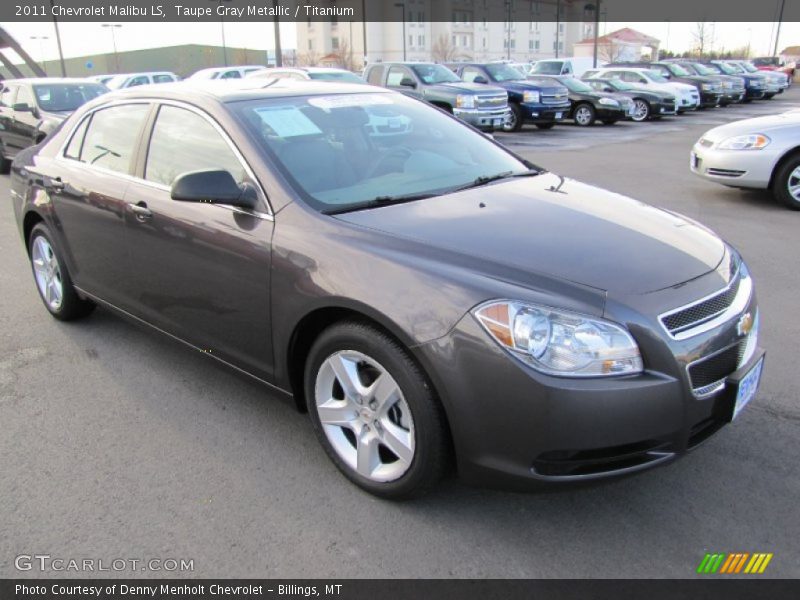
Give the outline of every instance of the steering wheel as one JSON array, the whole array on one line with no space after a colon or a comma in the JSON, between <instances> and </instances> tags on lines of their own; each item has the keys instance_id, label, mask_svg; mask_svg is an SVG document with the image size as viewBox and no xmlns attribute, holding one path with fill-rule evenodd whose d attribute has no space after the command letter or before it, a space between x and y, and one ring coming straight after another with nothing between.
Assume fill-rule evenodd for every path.
<instances>
[{"instance_id":1,"label":"steering wheel","mask_svg":"<svg viewBox=\"0 0 800 600\"><path fill-rule=\"evenodd\" d=\"M404 161L411 157L413 151L405 146L395 146L389 150L386 154L382 155L377 161L369 170L365 178L369 179L382 173L390 160Z\"/></svg>"}]
</instances>

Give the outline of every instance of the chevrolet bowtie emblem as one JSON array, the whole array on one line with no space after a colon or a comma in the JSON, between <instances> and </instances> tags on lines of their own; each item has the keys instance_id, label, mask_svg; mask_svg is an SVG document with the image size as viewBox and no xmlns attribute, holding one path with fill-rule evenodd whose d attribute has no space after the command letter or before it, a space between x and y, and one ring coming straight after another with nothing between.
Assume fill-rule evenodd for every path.
<instances>
[{"instance_id":1,"label":"chevrolet bowtie emblem","mask_svg":"<svg viewBox=\"0 0 800 600\"><path fill-rule=\"evenodd\" d=\"M741 316L737 324L737 333L741 336L745 336L749 334L753 327L753 319L752 315L748 312Z\"/></svg>"}]
</instances>

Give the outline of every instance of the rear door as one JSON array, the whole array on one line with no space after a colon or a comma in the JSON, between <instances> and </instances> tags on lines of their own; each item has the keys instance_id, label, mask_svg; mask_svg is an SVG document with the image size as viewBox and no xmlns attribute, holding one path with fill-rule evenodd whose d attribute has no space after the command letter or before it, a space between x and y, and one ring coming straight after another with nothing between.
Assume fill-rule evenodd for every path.
<instances>
[{"instance_id":1,"label":"rear door","mask_svg":"<svg viewBox=\"0 0 800 600\"><path fill-rule=\"evenodd\" d=\"M66 145L48 169L45 180L45 186L52 201L57 222L57 232L63 243L67 262L75 284L84 290L119 307L127 308L124 292L124 282L127 277L127 256L124 241L125 190L129 184L150 104L142 102L112 106L94 111L79 123Z\"/></svg>"},{"instance_id":2,"label":"rear door","mask_svg":"<svg viewBox=\"0 0 800 600\"><path fill-rule=\"evenodd\" d=\"M6 84L0 96L0 145L3 155L9 158L13 157L16 153L16 145L19 143L14 140L13 121L13 111L11 107L14 102L18 86L14 84Z\"/></svg>"},{"instance_id":3,"label":"rear door","mask_svg":"<svg viewBox=\"0 0 800 600\"><path fill-rule=\"evenodd\" d=\"M153 122L149 143L137 169L138 178L127 188L125 217L128 254L127 292L133 301L132 313L215 356L264 378L271 379L272 361L269 292L271 249L273 222L264 194L249 168L228 136L210 115L188 105L165 103L160 106ZM226 169L239 182L254 186L260 197L261 210L250 211L220 204L180 202L170 199L170 185L182 173L204 169Z\"/></svg>"},{"instance_id":4,"label":"rear door","mask_svg":"<svg viewBox=\"0 0 800 600\"><path fill-rule=\"evenodd\" d=\"M34 144L39 122L41 119L37 103L32 90L29 85L24 84L19 86L16 98L13 103L17 105L24 104L28 106L29 110L12 110L11 135L11 140L13 140L13 149L15 153Z\"/></svg>"}]
</instances>

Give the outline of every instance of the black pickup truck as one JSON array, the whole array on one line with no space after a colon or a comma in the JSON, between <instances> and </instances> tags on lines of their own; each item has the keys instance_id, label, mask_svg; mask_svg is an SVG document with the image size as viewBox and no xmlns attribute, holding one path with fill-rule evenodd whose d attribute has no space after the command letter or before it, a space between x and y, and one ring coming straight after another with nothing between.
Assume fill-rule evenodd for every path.
<instances>
[{"instance_id":1,"label":"black pickup truck","mask_svg":"<svg viewBox=\"0 0 800 600\"><path fill-rule=\"evenodd\" d=\"M527 80L525 74L505 63L459 63L448 65L463 80L467 82L493 85L507 90L511 114L506 126L505 131L519 131L525 123L532 123L541 129L549 129L566 118L570 111L570 103L567 89L556 82L543 84L539 82Z\"/></svg>"},{"instance_id":2,"label":"black pickup truck","mask_svg":"<svg viewBox=\"0 0 800 600\"><path fill-rule=\"evenodd\" d=\"M427 102L449 112L477 128L488 132L504 129L509 118L508 95L505 89L474 83L464 82L451 70L441 64L427 63L384 62L369 65L364 75L368 83L392 89Z\"/></svg>"}]
</instances>

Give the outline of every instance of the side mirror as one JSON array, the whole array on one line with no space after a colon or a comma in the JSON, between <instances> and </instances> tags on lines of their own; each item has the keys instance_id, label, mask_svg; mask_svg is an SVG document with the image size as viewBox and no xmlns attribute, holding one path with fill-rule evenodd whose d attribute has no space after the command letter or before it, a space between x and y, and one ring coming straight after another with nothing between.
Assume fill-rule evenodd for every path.
<instances>
[{"instance_id":1,"label":"side mirror","mask_svg":"<svg viewBox=\"0 0 800 600\"><path fill-rule=\"evenodd\" d=\"M416 88L417 86L416 82L412 79L409 77L404 77L400 82L400 86L405 87Z\"/></svg>"},{"instance_id":2,"label":"side mirror","mask_svg":"<svg viewBox=\"0 0 800 600\"><path fill-rule=\"evenodd\" d=\"M26 103L17 103L12 105L12 110L19 112L29 112L33 113L35 109Z\"/></svg>"},{"instance_id":3,"label":"side mirror","mask_svg":"<svg viewBox=\"0 0 800 600\"><path fill-rule=\"evenodd\" d=\"M473 80L474 83L481 84L487 84L489 83L486 77L482 76L478 75L480 76L476 76Z\"/></svg>"},{"instance_id":4,"label":"side mirror","mask_svg":"<svg viewBox=\"0 0 800 600\"><path fill-rule=\"evenodd\" d=\"M225 170L202 170L184 173L176 178L171 187L170 193L172 200L188 202L228 204L245 208L257 208L257 195L249 192L248 188L238 185L231 174Z\"/></svg>"},{"instance_id":5,"label":"side mirror","mask_svg":"<svg viewBox=\"0 0 800 600\"><path fill-rule=\"evenodd\" d=\"M611 93L615 92L615 90L614 88L610 86L607 86L603 88L604 93L605 92Z\"/></svg>"}]
</instances>

